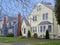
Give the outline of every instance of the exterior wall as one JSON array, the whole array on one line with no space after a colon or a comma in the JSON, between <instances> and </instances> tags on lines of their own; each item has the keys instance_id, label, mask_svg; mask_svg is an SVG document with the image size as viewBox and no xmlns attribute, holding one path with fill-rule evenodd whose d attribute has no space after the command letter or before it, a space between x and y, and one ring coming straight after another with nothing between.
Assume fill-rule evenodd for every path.
<instances>
[{"instance_id":1,"label":"exterior wall","mask_svg":"<svg viewBox=\"0 0 60 45\"><path fill-rule=\"evenodd\" d=\"M57 32L59 32L58 28L59 30L58 26L55 15L55 13L52 14L54 14L53 18L54 16L53 23L54 21L53 26L53 35L54 39L58 38L59 33Z\"/></svg>"},{"instance_id":2,"label":"exterior wall","mask_svg":"<svg viewBox=\"0 0 60 45\"><path fill-rule=\"evenodd\" d=\"M21 31L22 29L22 35L23 37L27 37L28 31L29 29L30 31L30 26L27 26L25 22L26 21L23 21ZM26 34L24 34L24 27L26 31Z\"/></svg>"},{"instance_id":3,"label":"exterior wall","mask_svg":"<svg viewBox=\"0 0 60 45\"><path fill-rule=\"evenodd\" d=\"M53 11L48 8L47 7L39 3L35 8L29 17L29 19L31 18L31 20L29 20L29 22L31 24L31 26L37 26L41 22L46 20L43 20L43 17L42 17L44 13L48 13L49 16L48 16L48 20L47 21L49 21L49 22L53 23ZM37 15L37 21L36 22L33 22L33 20L32 20L34 15ZM41 10L40 11L37 11L37 8L38 6L41 5ZM31 22L30 22L31 21Z\"/></svg>"},{"instance_id":4,"label":"exterior wall","mask_svg":"<svg viewBox=\"0 0 60 45\"><path fill-rule=\"evenodd\" d=\"M59 38L60 40L60 25L58 25L58 30L57 28L58 32L56 33L58 33L57 38Z\"/></svg>"}]
</instances>

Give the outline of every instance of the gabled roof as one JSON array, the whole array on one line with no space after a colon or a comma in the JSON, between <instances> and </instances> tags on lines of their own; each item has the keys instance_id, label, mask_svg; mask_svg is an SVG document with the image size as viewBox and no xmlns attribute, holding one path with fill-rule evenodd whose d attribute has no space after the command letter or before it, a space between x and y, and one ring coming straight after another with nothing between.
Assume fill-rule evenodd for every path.
<instances>
[{"instance_id":1,"label":"gabled roof","mask_svg":"<svg viewBox=\"0 0 60 45\"><path fill-rule=\"evenodd\" d=\"M17 18L15 17L8 16L7 21L7 23L14 21L17 21Z\"/></svg>"},{"instance_id":2,"label":"gabled roof","mask_svg":"<svg viewBox=\"0 0 60 45\"><path fill-rule=\"evenodd\" d=\"M41 1L40 3L36 4L35 8L36 6L37 8L37 5L41 4L50 9L53 11L54 11L54 8L51 3L51 6L47 6L49 5L45 2L42 3Z\"/></svg>"},{"instance_id":3,"label":"gabled roof","mask_svg":"<svg viewBox=\"0 0 60 45\"><path fill-rule=\"evenodd\" d=\"M41 3L41 4L54 11L54 10L53 6L48 6L47 4Z\"/></svg>"},{"instance_id":4,"label":"gabled roof","mask_svg":"<svg viewBox=\"0 0 60 45\"><path fill-rule=\"evenodd\" d=\"M24 20L26 24L28 26L30 26L29 22L28 21L24 16L22 19L22 24Z\"/></svg>"}]
</instances>

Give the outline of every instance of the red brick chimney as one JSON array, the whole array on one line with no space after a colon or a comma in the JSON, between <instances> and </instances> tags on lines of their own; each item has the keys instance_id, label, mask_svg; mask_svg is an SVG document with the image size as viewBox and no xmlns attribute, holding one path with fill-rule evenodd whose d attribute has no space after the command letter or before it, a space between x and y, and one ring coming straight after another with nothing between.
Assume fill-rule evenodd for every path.
<instances>
[{"instance_id":1,"label":"red brick chimney","mask_svg":"<svg viewBox=\"0 0 60 45\"><path fill-rule=\"evenodd\" d=\"M4 24L6 24L6 17L4 17Z\"/></svg>"},{"instance_id":2,"label":"red brick chimney","mask_svg":"<svg viewBox=\"0 0 60 45\"><path fill-rule=\"evenodd\" d=\"M18 17L18 36L20 36L21 28L21 14L19 12Z\"/></svg>"}]
</instances>

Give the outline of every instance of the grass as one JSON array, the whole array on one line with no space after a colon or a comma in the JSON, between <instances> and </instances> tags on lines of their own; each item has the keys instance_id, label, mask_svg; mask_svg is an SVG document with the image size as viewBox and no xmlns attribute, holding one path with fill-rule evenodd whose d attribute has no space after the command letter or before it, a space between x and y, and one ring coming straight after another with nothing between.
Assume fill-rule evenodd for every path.
<instances>
[{"instance_id":1,"label":"grass","mask_svg":"<svg viewBox=\"0 0 60 45\"><path fill-rule=\"evenodd\" d=\"M60 45L60 41L53 41L49 42L43 42L39 43L29 44L25 44L28 45Z\"/></svg>"},{"instance_id":2,"label":"grass","mask_svg":"<svg viewBox=\"0 0 60 45\"><path fill-rule=\"evenodd\" d=\"M34 38L20 38L8 37L0 37L0 42L7 43L14 42L25 41L34 40L38 40Z\"/></svg>"}]
</instances>

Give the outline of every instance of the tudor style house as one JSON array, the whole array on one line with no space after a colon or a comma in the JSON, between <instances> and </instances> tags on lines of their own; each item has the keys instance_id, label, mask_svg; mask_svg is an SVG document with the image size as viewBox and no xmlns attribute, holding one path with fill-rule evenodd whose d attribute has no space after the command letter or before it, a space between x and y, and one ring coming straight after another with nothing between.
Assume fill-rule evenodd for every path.
<instances>
[{"instance_id":1,"label":"tudor style house","mask_svg":"<svg viewBox=\"0 0 60 45\"><path fill-rule=\"evenodd\" d=\"M55 16L54 10L51 3L45 3L41 2L43 3L38 3L30 15L28 20L31 27L31 34L33 37L34 33L37 33L39 38L45 38L46 32L47 29L49 32L50 37L51 39L56 38L58 38L58 27L57 22Z\"/></svg>"}]
</instances>

